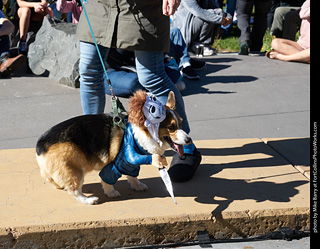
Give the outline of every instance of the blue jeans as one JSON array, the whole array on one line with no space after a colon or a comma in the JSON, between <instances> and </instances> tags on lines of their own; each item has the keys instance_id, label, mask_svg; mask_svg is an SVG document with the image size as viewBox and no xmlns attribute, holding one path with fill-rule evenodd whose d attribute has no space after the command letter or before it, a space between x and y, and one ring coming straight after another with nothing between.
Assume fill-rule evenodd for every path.
<instances>
[{"instance_id":1,"label":"blue jeans","mask_svg":"<svg viewBox=\"0 0 320 249\"><path fill-rule=\"evenodd\" d=\"M99 58L95 45L91 43L80 42L80 61L79 65L80 83L80 95L83 113L84 115L89 114L93 114L104 113L105 101L104 71ZM99 45L100 52L103 58L107 55L108 49Z\"/></svg>"},{"instance_id":2,"label":"blue jeans","mask_svg":"<svg viewBox=\"0 0 320 249\"><path fill-rule=\"evenodd\" d=\"M140 89L145 90L143 86L140 83L138 79L137 73L124 71L120 71L113 69L109 70L108 71L108 76L111 82L112 82L112 86L114 94L119 97L126 97L129 95L133 95L134 92ZM105 81L105 93L111 96L111 92L108 84L106 80Z\"/></svg>"},{"instance_id":3,"label":"blue jeans","mask_svg":"<svg viewBox=\"0 0 320 249\"><path fill-rule=\"evenodd\" d=\"M191 58L190 57L188 53L187 47L185 42L179 29L177 28L174 28L170 29L170 47L169 56L174 57L179 67L182 67L184 63L190 63Z\"/></svg>"},{"instance_id":4,"label":"blue jeans","mask_svg":"<svg viewBox=\"0 0 320 249\"><path fill-rule=\"evenodd\" d=\"M163 52L135 51L135 59L138 78L140 83L145 89L154 94L161 103L166 104L169 92L172 91L175 93L176 105L176 110L183 120L182 129L187 133L191 132L189 126L185 111L183 99L181 94L166 74L164 66L164 57ZM97 52L94 44L84 42L80 42L80 62L79 66L80 80L80 95L83 112L83 114L95 114L104 112L105 102L105 95L104 72ZM100 52L104 59L108 52L108 48L99 46Z\"/></svg>"}]
</instances>

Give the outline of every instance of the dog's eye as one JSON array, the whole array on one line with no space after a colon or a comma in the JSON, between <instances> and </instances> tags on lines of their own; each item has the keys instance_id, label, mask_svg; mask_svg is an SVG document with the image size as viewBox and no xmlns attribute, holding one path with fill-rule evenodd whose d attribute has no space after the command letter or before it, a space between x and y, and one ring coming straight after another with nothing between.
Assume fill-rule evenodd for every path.
<instances>
[{"instance_id":1,"label":"dog's eye","mask_svg":"<svg viewBox=\"0 0 320 249\"><path fill-rule=\"evenodd\" d=\"M170 131L174 131L175 129L175 127L173 123L172 125L168 126L168 128Z\"/></svg>"}]
</instances>

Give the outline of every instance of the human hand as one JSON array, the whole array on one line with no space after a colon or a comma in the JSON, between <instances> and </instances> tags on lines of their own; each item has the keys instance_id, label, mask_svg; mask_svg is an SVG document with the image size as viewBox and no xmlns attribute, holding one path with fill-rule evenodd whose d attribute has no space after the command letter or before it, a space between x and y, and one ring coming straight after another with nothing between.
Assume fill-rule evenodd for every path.
<instances>
[{"instance_id":1,"label":"human hand","mask_svg":"<svg viewBox=\"0 0 320 249\"><path fill-rule=\"evenodd\" d=\"M179 6L181 1L182 0L163 0L163 14L167 16L173 15Z\"/></svg>"},{"instance_id":2,"label":"human hand","mask_svg":"<svg viewBox=\"0 0 320 249\"><path fill-rule=\"evenodd\" d=\"M34 7L34 11L37 13L43 13L44 11L44 7L42 3L37 3L39 2L35 3Z\"/></svg>"},{"instance_id":3,"label":"human hand","mask_svg":"<svg viewBox=\"0 0 320 249\"><path fill-rule=\"evenodd\" d=\"M229 25L232 21L232 19L230 18L223 17L223 19L221 23L221 25L225 27Z\"/></svg>"},{"instance_id":4,"label":"human hand","mask_svg":"<svg viewBox=\"0 0 320 249\"><path fill-rule=\"evenodd\" d=\"M44 9L45 8L49 5L48 4L46 0L42 0L41 3Z\"/></svg>"}]
</instances>

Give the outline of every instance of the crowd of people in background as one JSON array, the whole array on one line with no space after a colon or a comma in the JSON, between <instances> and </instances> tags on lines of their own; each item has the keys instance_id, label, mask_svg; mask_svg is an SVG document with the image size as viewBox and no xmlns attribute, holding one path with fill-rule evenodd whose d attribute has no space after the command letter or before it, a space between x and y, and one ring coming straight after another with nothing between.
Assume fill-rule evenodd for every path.
<instances>
[{"instance_id":1,"label":"crowd of people in background","mask_svg":"<svg viewBox=\"0 0 320 249\"><path fill-rule=\"evenodd\" d=\"M180 5L176 12L170 16L171 22L170 51L165 62L167 74L179 90L183 90L186 86L181 79L185 77L189 79L196 80L200 78L199 74L194 70L205 68L205 62L190 58L188 52L192 52L198 55L207 56L216 54L216 49L212 47L215 38L222 35L227 37L235 25L237 25L239 34L239 55L260 54L264 35L267 29L274 38L271 45L272 49L266 53L267 58L288 61L297 61L310 63L310 0L305 0L182 0ZM60 0L48 2L44 0L0 0L1 11L0 16L0 53L0 72L2 77L7 77L22 64L25 63L28 49L27 34L31 26L41 22L45 16L63 19L68 22L78 23L82 11L81 0ZM115 49L109 56L107 61L114 65L114 55L121 56L122 60L117 60L118 66L110 68L110 74L116 79L122 79L127 76L130 83L128 87L118 94L130 94L137 89L141 88L136 75L134 67L127 67L127 63L133 57L124 59L123 53L127 57L130 53ZM10 52L10 35L16 27L19 40L17 44L17 54Z\"/></svg>"}]
</instances>

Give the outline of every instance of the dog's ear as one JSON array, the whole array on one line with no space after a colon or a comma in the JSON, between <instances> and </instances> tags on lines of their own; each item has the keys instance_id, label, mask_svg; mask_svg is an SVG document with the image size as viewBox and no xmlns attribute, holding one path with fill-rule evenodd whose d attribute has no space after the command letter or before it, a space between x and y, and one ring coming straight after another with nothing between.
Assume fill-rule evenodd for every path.
<instances>
[{"instance_id":1,"label":"dog's ear","mask_svg":"<svg viewBox=\"0 0 320 249\"><path fill-rule=\"evenodd\" d=\"M169 109L174 110L175 110L175 96L173 91L170 91L168 97L168 99L166 105Z\"/></svg>"},{"instance_id":2,"label":"dog's ear","mask_svg":"<svg viewBox=\"0 0 320 249\"><path fill-rule=\"evenodd\" d=\"M133 97L130 98L129 103L129 108L128 115L129 113L128 121L140 127L144 127L144 123L146 119L144 116L143 112L143 108L144 104L146 101L146 92L141 90L139 90L134 93Z\"/></svg>"}]
</instances>

